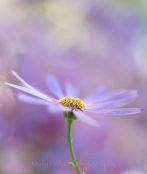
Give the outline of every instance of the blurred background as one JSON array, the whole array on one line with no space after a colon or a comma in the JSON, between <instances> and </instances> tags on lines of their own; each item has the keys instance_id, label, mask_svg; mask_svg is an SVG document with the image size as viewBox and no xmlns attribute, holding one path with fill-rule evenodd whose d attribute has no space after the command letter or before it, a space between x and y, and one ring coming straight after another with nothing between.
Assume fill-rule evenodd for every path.
<instances>
[{"instance_id":1,"label":"blurred background","mask_svg":"<svg viewBox=\"0 0 147 174\"><path fill-rule=\"evenodd\" d=\"M140 91L140 97L126 107L139 107L144 109L143 113L134 115L116 116L110 116L94 114L90 114L98 121L101 126L100 128L96 128L84 123L78 122L74 122L72 132L74 150L82 172L84 169L86 174L143 174L147 173L147 96L147 0L44 0L0 0L0 174L76 174L75 169L67 163L71 161L68 149L66 137L66 125L65 120L61 117L62 113L53 113L48 111L47 107L18 101L16 97L19 91L4 85L4 81L20 85L19 81L10 74L11 69L15 70L26 82L47 94L53 96L50 91L46 82L46 78L48 74L53 74L58 80L64 91L64 84L66 80L71 81L79 90L81 98L85 97L96 88L100 86L107 86L108 91L118 89L136 89Z\"/></svg>"}]
</instances>

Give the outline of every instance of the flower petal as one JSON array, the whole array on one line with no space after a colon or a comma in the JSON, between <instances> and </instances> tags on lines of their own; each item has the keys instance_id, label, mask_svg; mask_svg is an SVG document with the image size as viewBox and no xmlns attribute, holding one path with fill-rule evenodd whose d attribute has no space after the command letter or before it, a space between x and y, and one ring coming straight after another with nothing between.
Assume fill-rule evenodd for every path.
<instances>
[{"instance_id":1,"label":"flower petal","mask_svg":"<svg viewBox=\"0 0 147 174\"><path fill-rule=\"evenodd\" d=\"M59 98L63 98L64 97L63 93L59 84L55 78L54 76L50 75L47 76L47 81L48 85L50 88L50 89L54 95L55 95Z\"/></svg>"},{"instance_id":2,"label":"flower petal","mask_svg":"<svg viewBox=\"0 0 147 174\"><path fill-rule=\"evenodd\" d=\"M89 117L87 115L80 111L73 111L75 115L78 119L86 122L93 125L94 126L99 127L99 125L96 121Z\"/></svg>"},{"instance_id":3,"label":"flower petal","mask_svg":"<svg viewBox=\"0 0 147 174\"><path fill-rule=\"evenodd\" d=\"M104 102L106 101L102 102L104 101L102 101L94 103L92 104L94 105L89 105L89 108L92 109L92 108L99 109L114 108L120 107L125 105L131 102L136 98L138 97L138 92L136 91L132 91L127 94L129 95L121 99Z\"/></svg>"},{"instance_id":4,"label":"flower petal","mask_svg":"<svg viewBox=\"0 0 147 174\"><path fill-rule=\"evenodd\" d=\"M94 91L89 95L85 98L83 100L86 104L87 102L87 104L92 102L96 100L106 91L106 87L101 87L99 88Z\"/></svg>"},{"instance_id":5,"label":"flower petal","mask_svg":"<svg viewBox=\"0 0 147 174\"><path fill-rule=\"evenodd\" d=\"M22 93L18 93L20 94L17 94L17 99L21 101L26 102L33 104L45 105L49 105L50 103L41 99L39 99L35 97L30 96Z\"/></svg>"},{"instance_id":6,"label":"flower petal","mask_svg":"<svg viewBox=\"0 0 147 174\"><path fill-rule=\"evenodd\" d=\"M61 113L66 110L68 110L66 108L61 106L57 103L53 103L49 106L48 106L47 110L51 113Z\"/></svg>"},{"instance_id":7,"label":"flower petal","mask_svg":"<svg viewBox=\"0 0 147 174\"><path fill-rule=\"evenodd\" d=\"M139 113L143 111L143 109L139 108L122 108L120 109L105 109L103 110L95 109L83 110L85 111L95 113L101 114L112 115L123 115L134 114Z\"/></svg>"},{"instance_id":8,"label":"flower petal","mask_svg":"<svg viewBox=\"0 0 147 174\"><path fill-rule=\"evenodd\" d=\"M31 89L35 90L34 89L33 87L32 87L21 78L14 70L11 70L11 72L22 84L23 85L28 88Z\"/></svg>"},{"instance_id":9,"label":"flower petal","mask_svg":"<svg viewBox=\"0 0 147 174\"><path fill-rule=\"evenodd\" d=\"M106 94L101 97L96 101L95 101L88 105L89 109L92 105L98 105L103 102L107 102L117 100L122 99L126 97L131 97L133 98L134 96L138 96L138 91L134 90L116 90L111 92L110 92Z\"/></svg>"},{"instance_id":10,"label":"flower petal","mask_svg":"<svg viewBox=\"0 0 147 174\"><path fill-rule=\"evenodd\" d=\"M33 95L48 101L51 102L52 102L54 101L44 95L35 90L31 89L30 89L23 87L8 83L5 83L5 84L20 90L24 92L26 92Z\"/></svg>"},{"instance_id":11,"label":"flower petal","mask_svg":"<svg viewBox=\"0 0 147 174\"><path fill-rule=\"evenodd\" d=\"M77 98L78 96L78 91L76 87L72 84L70 82L66 82L65 86L66 88L66 95L70 97L74 97Z\"/></svg>"}]
</instances>

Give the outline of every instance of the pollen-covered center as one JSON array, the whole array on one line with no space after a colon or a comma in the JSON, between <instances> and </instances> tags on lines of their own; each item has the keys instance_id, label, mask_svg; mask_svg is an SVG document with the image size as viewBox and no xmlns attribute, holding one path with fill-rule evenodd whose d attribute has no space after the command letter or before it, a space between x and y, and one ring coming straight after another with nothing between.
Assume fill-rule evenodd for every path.
<instances>
[{"instance_id":1,"label":"pollen-covered center","mask_svg":"<svg viewBox=\"0 0 147 174\"><path fill-rule=\"evenodd\" d=\"M65 97L63 98L58 101L62 106L67 107L73 110L80 110L81 111L85 109L86 105L85 104L81 99L72 97Z\"/></svg>"}]
</instances>

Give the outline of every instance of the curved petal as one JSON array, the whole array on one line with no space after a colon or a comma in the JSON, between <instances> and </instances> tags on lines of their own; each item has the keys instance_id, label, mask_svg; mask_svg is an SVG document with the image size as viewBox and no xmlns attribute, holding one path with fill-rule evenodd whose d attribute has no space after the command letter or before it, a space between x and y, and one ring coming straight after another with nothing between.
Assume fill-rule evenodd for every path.
<instances>
[{"instance_id":1,"label":"curved petal","mask_svg":"<svg viewBox=\"0 0 147 174\"><path fill-rule=\"evenodd\" d=\"M76 87L71 83L70 82L66 82L65 86L66 88L66 95L70 97L74 97L77 98L78 96L78 91Z\"/></svg>"},{"instance_id":2,"label":"curved petal","mask_svg":"<svg viewBox=\"0 0 147 174\"><path fill-rule=\"evenodd\" d=\"M75 115L78 119L93 125L94 126L99 127L99 125L96 121L89 117L87 115L80 111L73 111Z\"/></svg>"},{"instance_id":3,"label":"curved petal","mask_svg":"<svg viewBox=\"0 0 147 174\"><path fill-rule=\"evenodd\" d=\"M42 94L35 90L31 89L30 89L23 87L8 83L4 83L7 85L13 87L22 91L33 95L48 101L51 102L53 102L53 100L52 100L46 96Z\"/></svg>"},{"instance_id":4,"label":"curved petal","mask_svg":"<svg viewBox=\"0 0 147 174\"><path fill-rule=\"evenodd\" d=\"M134 114L139 113L143 111L143 109L139 108L122 108L120 109L103 109L105 110L93 109L86 110L84 111L95 113L101 114L112 115L123 115Z\"/></svg>"},{"instance_id":5,"label":"curved petal","mask_svg":"<svg viewBox=\"0 0 147 174\"><path fill-rule=\"evenodd\" d=\"M49 106L48 106L47 110L52 113L59 113L64 111L67 110L66 108L61 106L57 103L53 103Z\"/></svg>"},{"instance_id":6,"label":"curved petal","mask_svg":"<svg viewBox=\"0 0 147 174\"><path fill-rule=\"evenodd\" d=\"M92 109L92 108L95 109L93 108L98 109L102 109L111 108L115 108L123 106L131 102L138 97L138 93L137 91L133 91L129 93L128 96L121 99L109 101L107 102L103 101L105 102L102 101L102 102L93 103L93 105L89 105L89 108Z\"/></svg>"},{"instance_id":7,"label":"curved petal","mask_svg":"<svg viewBox=\"0 0 147 174\"><path fill-rule=\"evenodd\" d=\"M17 99L21 101L33 104L44 105L49 105L50 103L41 99L39 99L35 97L30 96L22 93L20 93L17 95Z\"/></svg>"},{"instance_id":8,"label":"curved petal","mask_svg":"<svg viewBox=\"0 0 147 174\"><path fill-rule=\"evenodd\" d=\"M132 97L137 96L139 95L138 91L134 90L116 90L111 92L110 92L106 94L101 97L96 101L88 105L89 109L92 105L95 106L93 105L98 105L103 102L115 101L116 100L122 99L127 97L131 97L134 98Z\"/></svg>"},{"instance_id":9,"label":"curved petal","mask_svg":"<svg viewBox=\"0 0 147 174\"><path fill-rule=\"evenodd\" d=\"M14 70L11 70L11 72L22 84L23 85L28 88L31 89L35 90L34 89L33 87L32 87L21 78Z\"/></svg>"},{"instance_id":10,"label":"curved petal","mask_svg":"<svg viewBox=\"0 0 147 174\"><path fill-rule=\"evenodd\" d=\"M85 98L83 100L86 104L87 102L87 104L92 102L98 99L101 95L105 93L106 89L106 87L101 87L99 88L94 91L89 95Z\"/></svg>"},{"instance_id":11,"label":"curved petal","mask_svg":"<svg viewBox=\"0 0 147 174\"><path fill-rule=\"evenodd\" d=\"M48 75L47 78L47 82L49 87L53 94L57 96L59 98L63 98L64 97L63 93L59 84L55 78L54 76L50 75Z\"/></svg>"}]
</instances>

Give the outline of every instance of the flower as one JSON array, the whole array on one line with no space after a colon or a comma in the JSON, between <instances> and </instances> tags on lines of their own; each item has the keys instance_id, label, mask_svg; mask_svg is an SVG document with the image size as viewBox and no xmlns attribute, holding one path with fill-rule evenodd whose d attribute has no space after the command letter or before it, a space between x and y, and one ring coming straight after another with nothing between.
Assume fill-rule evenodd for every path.
<instances>
[{"instance_id":1,"label":"flower","mask_svg":"<svg viewBox=\"0 0 147 174\"><path fill-rule=\"evenodd\" d=\"M39 92L23 80L17 73L12 70L12 74L21 82L24 87L19 86L9 83L5 83L5 84L20 90L27 93L31 94L44 100L42 100L23 94L19 94L19 99L25 101L30 102L36 104L43 104L48 105L53 108L53 110L57 111L61 111L68 110L73 111L74 115L80 120L87 122L96 126L98 126L98 124L91 118L86 115L85 112L89 112L101 114L116 115L122 115L141 113L144 110L140 108L124 108L114 109L112 108L117 108L125 105L133 101L139 94L139 92L135 90L116 90L105 94L105 87L101 87L97 89L88 96L82 100L78 98L77 99L78 93L76 87L72 84L68 82L67 84L66 82L66 92L67 96L64 96L60 86L55 78L51 75L47 76L47 81L51 91L58 99L55 99L47 96Z\"/></svg>"}]
</instances>

